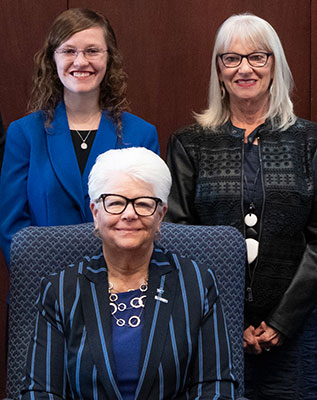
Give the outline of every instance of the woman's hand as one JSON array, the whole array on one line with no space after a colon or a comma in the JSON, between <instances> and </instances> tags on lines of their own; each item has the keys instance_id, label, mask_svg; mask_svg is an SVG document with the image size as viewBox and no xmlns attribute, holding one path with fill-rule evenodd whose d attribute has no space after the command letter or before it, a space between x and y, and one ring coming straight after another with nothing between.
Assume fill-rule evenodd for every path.
<instances>
[{"instance_id":1,"label":"woman's hand","mask_svg":"<svg viewBox=\"0 0 317 400\"><path fill-rule=\"evenodd\" d=\"M271 347L278 346L282 345L284 341L284 336L279 332L273 328L269 326L263 321L262 321L255 331L256 338L258 343L262 349L262 350L269 351Z\"/></svg>"},{"instance_id":2,"label":"woman's hand","mask_svg":"<svg viewBox=\"0 0 317 400\"><path fill-rule=\"evenodd\" d=\"M251 354L257 355L262 353L262 349L258 341L258 338L256 334L256 330L251 324L246 330L245 328L243 339L243 344L245 352Z\"/></svg>"}]
</instances>

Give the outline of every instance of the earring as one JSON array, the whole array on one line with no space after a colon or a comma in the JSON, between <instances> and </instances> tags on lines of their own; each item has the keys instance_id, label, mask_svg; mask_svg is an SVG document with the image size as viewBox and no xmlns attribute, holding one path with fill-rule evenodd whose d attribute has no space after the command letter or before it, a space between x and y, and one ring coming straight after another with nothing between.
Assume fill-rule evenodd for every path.
<instances>
[{"instance_id":1,"label":"earring","mask_svg":"<svg viewBox=\"0 0 317 400\"><path fill-rule=\"evenodd\" d=\"M223 83L222 81L220 85L221 95L221 99L222 101L225 97L226 95L226 91Z\"/></svg>"},{"instance_id":2,"label":"earring","mask_svg":"<svg viewBox=\"0 0 317 400\"><path fill-rule=\"evenodd\" d=\"M273 93L273 82L270 87L270 94L272 97Z\"/></svg>"},{"instance_id":3,"label":"earring","mask_svg":"<svg viewBox=\"0 0 317 400\"><path fill-rule=\"evenodd\" d=\"M161 238L161 234L160 230L157 230L155 233L154 241L157 242L159 242Z\"/></svg>"},{"instance_id":4,"label":"earring","mask_svg":"<svg viewBox=\"0 0 317 400\"><path fill-rule=\"evenodd\" d=\"M101 238L100 233L98 228L94 228L93 234L96 238L100 238L100 236Z\"/></svg>"}]
</instances>

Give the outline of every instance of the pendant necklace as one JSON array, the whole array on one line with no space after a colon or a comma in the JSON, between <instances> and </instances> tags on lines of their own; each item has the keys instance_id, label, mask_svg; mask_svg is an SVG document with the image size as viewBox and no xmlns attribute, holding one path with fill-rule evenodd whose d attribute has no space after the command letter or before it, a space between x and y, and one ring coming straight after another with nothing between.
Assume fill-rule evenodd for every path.
<instances>
[{"instance_id":1,"label":"pendant necklace","mask_svg":"<svg viewBox=\"0 0 317 400\"><path fill-rule=\"evenodd\" d=\"M86 139L87 140L89 136L92 131L93 130L89 130L85 138L82 137L81 133L77 130L74 131L79 135L79 136L82 141L81 146L80 144L81 149L86 150L88 146L86 143Z\"/></svg>"},{"instance_id":2,"label":"pendant necklace","mask_svg":"<svg viewBox=\"0 0 317 400\"><path fill-rule=\"evenodd\" d=\"M255 208L254 199L251 195L249 186L248 181L246 175L244 175L244 180L246 187L250 203L249 204L248 211L244 218L244 222L247 228L246 231L246 239L247 253L248 263L250 264L257 258L258 254L259 243L257 239L258 239L258 234L254 227L258 223L258 219L255 213ZM254 179L253 186L253 195L255 189L259 174L261 168L258 168Z\"/></svg>"}]
</instances>

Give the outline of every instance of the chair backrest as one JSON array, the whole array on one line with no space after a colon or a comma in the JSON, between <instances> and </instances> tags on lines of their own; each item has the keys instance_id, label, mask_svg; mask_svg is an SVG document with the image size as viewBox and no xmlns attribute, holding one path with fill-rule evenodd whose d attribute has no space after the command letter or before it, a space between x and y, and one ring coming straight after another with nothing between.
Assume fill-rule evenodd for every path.
<instances>
[{"instance_id":1,"label":"chair backrest","mask_svg":"<svg viewBox=\"0 0 317 400\"><path fill-rule=\"evenodd\" d=\"M35 302L38 295L40 278L52 272L62 268L85 255L95 252L100 247L100 240L93 237L93 226L90 222L86 224L49 227L29 227L22 230L14 236L11 249L11 255L9 333L8 367L7 386L7 397L15 399L18 395L25 366L28 346L33 330L35 311ZM243 394L243 350L242 346L243 328L243 313L245 258L245 242L242 236L235 228L220 226L213 227L207 226L193 226L168 223L162 223L160 244L168 249L201 262L208 263L214 270L217 277L232 344L233 364L236 376L240 384L237 390L237 397Z\"/></svg>"}]
</instances>

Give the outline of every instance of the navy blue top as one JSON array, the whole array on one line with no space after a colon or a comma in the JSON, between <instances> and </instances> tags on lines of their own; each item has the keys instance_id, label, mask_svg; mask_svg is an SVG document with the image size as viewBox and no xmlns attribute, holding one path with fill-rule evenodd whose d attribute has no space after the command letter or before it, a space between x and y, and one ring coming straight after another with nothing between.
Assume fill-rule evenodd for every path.
<instances>
[{"instance_id":1,"label":"navy blue top","mask_svg":"<svg viewBox=\"0 0 317 400\"><path fill-rule=\"evenodd\" d=\"M261 175L259 153L259 146L248 143L245 143L244 148L244 175L247 181L247 185L244 179L244 211L246 215L249 208L250 202L254 203L256 209L251 212L257 215L258 219L260 218L262 204L263 198L263 193L261 181Z\"/></svg>"},{"instance_id":2,"label":"navy blue top","mask_svg":"<svg viewBox=\"0 0 317 400\"><path fill-rule=\"evenodd\" d=\"M128 308L124 311L117 311L115 314L116 318L121 318L125 320L127 325L130 317L133 316L139 316L142 311L140 326L134 328L125 326L118 326L114 317L113 320L113 348L116 371L117 383L121 394L124 400L132 400L134 399L139 377L139 367L141 346L142 322L143 322L144 308L133 308L129 305L132 298L142 296L143 294L139 289L127 292L117 293L118 299L115 303L117 304L122 303L126 304Z\"/></svg>"}]
</instances>

